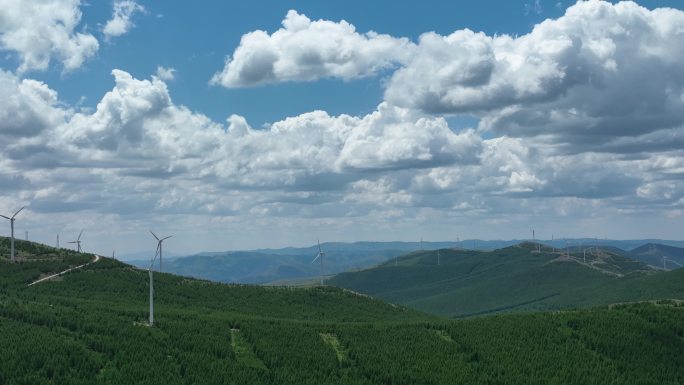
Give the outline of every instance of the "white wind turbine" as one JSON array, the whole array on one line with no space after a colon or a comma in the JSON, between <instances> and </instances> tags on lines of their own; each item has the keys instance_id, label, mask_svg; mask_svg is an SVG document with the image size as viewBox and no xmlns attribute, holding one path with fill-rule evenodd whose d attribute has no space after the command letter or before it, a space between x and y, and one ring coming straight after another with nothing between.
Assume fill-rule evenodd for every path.
<instances>
[{"instance_id":1,"label":"white wind turbine","mask_svg":"<svg viewBox=\"0 0 684 385\"><path fill-rule=\"evenodd\" d=\"M0 215L1 216L9 220L10 220L11 228L11 262L15 262L16 257L15 256L15 247L14 228L14 224L16 216L25 208L25 207L26 206L22 207L17 211L10 217L4 215Z\"/></svg>"},{"instance_id":2,"label":"white wind turbine","mask_svg":"<svg viewBox=\"0 0 684 385\"><path fill-rule=\"evenodd\" d=\"M172 237L172 235L165 237L161 238L161 239L154 233L150 230L150 232L158 242L157 249L158 254L159 252L159 272L163 271L162 270L162 242L167 239L171 237Z\"/></svg>"},{"instance_id":3,"label":"white wind turbine","mask_svg":"<svg viewBox=\"0 0 684 385\"><path fill-rule=\"evenodd\" d=\"M76 241L71 241L67 243L73 243L77 244L77 249L78 253L81 253L82 251L80 238L81 238L83 231L84 230L81 230Z\"/></svg>"},{"instance_id":4,"label":"white wind turbine","mask_svg":"<svg viewBox=\"0 0 684 385\"><path fill-rule=\"evenodd\" d=\"M323 285L323 258L325 255L321 248L320 241L318 241L318 252L315 257L311 263L315 263L318 259L319 263L320 284Z\"/></svg>"},{"instance_id":5,"label":"white wind turbine","mask_svg":"<svg viewBox=\"0 0 684 385\"><path fill-rule=\"evenodd\" d=\"M151 234L156 238L158 242L154 257L152 259L150 265L148 269L149 279L149 325L153 327L154 321L154 298L153 275L153 266L158 254L160 261L160 272L161 270L162 246L162 242L173 236L168 236L160 239L150 230Z\"/></svg>"}]
</instances>

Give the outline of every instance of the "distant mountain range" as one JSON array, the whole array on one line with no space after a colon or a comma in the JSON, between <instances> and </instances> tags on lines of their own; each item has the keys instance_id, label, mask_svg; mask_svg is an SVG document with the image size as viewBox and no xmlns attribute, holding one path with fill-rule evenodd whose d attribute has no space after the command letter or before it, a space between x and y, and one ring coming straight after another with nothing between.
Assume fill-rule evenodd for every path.
<instances>
[{"instance_id":1,"label":"distant mountain range","mask_svg":"<svg viewBox=\"0 0 684 385\"><path fill-rule=\"evenodd\" d=\"M443 249L438 251L418 251L363 271L342 273L327 281L328 284L351 290L435 314L458 317L496 313L541 310L556 310L662 298L681 298L684 294L684 269L665 272L633 258L631 253L613 247L569 248L570 254L543 245L538 253L537 245L528 242L488 252L468 250ZM635 250L634 255L647 260L652 255L660 255L660 250L669 250L670 255L680 255L684 250L661 245L650 244Z\"/></svg>"},{"instance_id":2,"label":"distant mountain range","mask_svg":"<svg viewBox=\"0 0 684 385\"><path fill-rule=\"evenodd\" d=\"M224 282L262 284L295 280L318 278L321 273L320 265L312 262L318 251L318 245L302 248L263 249L248 251L204 252L191 256L165 259L163 265L165 272ZM346 271L364 269L381 263L389 259L420 248L421 242L371 242L339 243L332 242L320 244L325 254L322 273L327 276ZM424 242L422 248L429 249L453 247L453 242ZM147 268L150 261L129 261L135 266Z\"/></svg>"},{"instance_id":3,"label":"distant mountain range","mask_svg":"<svg viewBox=\"0 0 684 385\"><path fill-rule=\"evenodd\" d=\"M166 256L163 266L166 272L223 282L262 284L289 284L310 281L320 276L320 265L311 263L318 250L316 245L301 248L291 247L276 249L260 249L245 251L204 252L184 257ZM456 242L358 242L351 243L327 242L320 245L326 254L324 261L323 274L329 276L352 270L366 269L411 252L422 250L453 249L464 249L488 251L504 248L525 242L521 240L479 240L475 239ZM662 257L658 260L658 253L668 247L672 247L665 255L672 260L667 267L671 268L684 263L684 255L672 251L684 245L683 241L654 240L599 240L586 238L579 239L540 241L550 247L579 249L597 245L605 250L612 249L618 254L639 260L653 266L662 266ZM141 268L149 267L149 259L126 261ZM645 251L634 249L643 245L660 245Z\"/></svg>"}]
</instances>

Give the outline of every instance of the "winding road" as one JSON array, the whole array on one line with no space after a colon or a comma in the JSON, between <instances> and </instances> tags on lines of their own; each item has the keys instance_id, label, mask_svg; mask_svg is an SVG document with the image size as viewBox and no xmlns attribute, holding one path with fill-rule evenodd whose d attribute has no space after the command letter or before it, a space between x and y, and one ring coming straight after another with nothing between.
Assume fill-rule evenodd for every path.
<instances>
[{"instance_id":1,"label":"winding road","mask_svg":"<svg viewBox=\"0 0 684 385\"><path fill-rule=\"evenodd\" d=\"M85 264L70 268L61 272L42 278L28 284L27 286L31 286L47 280L49 280L75 270L80 269L93 263L95 263L99 261L101 257L102 256L96 255L95 255L94 259L91 261Z\"/></svg>"}]
</instances>

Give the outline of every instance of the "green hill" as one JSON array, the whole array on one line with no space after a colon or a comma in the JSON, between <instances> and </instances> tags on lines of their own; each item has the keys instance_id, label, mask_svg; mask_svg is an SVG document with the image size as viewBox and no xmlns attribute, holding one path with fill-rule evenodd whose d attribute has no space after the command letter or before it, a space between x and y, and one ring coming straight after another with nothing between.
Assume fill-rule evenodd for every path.
<instances>
[{"instance_id":1,"label":"green hill","mask_svg":"<svg viewBox=\"0 0 684 385\"><path fill-rule=\"evenodd\" d=\"M677 247L654 243L648 243L634 249L629 252L629 256L635 259L637 259L652 266L663 267L663 257L666 257L665 268L670 269L676 269L684 266L684 248Z\"/></svg>"},{"instance_id":2,"label":"green hill","mask_svg":"<svg viewBox=\"0 0 684 385\"><path fill-rule=\"evenodd\" d=\"M219 284L165 274L155 274L155 327L147 326L148 273L107 258L53 280L28 287L27 283L45 274L89 260L91 256L65 252L62 260L41 260L34 256L13 264L0 258L0 385L32 384L298 384L541 384L675 384L684 382L684 306L672 301L615 306L583 311L496 316L454 320L438 318L330 286L301 289Z\"/></svg>"},{"instance_id":3,"label":"green hill","mask_svg":"<svg viewBox=\"0 0 684 385\"><path fill-rule=\"evenodd\" d=\"M345 288L431 313L454 317L514 311L553 310L602 305L612 303L664 298L684 298L684 279L673 285L667 285L671 276L674 283L684 272L674 271L668 274L657 272L644 264L611 251L596 249L586 253L586 263L584 252L572 252L569 256L544 246L538 254L536 245L524 243L519 245L488 252L446 249L439 251L441 265L437 266L437 251L415 252L399 258L397 262L390 261L378 267L362 271L339 274L327 282L332 285Z\"/></svg>"}]
</instances>

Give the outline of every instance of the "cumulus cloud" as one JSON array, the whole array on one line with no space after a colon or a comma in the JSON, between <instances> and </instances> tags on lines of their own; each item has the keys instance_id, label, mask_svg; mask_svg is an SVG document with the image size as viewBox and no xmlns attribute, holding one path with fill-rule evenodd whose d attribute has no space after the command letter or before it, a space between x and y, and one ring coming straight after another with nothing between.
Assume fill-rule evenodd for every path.
<instances>
[{"instance_id":1,"label":"cumulus cloud","mask_svg":"<svg viewBox=\"0 0 684 385\"><path fill-rule=\"evenodd\" d=\"M447 36L430 33L422 35L411 60L393 74L385 93L386 99L393 104L434 114L475 114L483 118L481 129L522 137L547 136L556 142L590 146L592 150L601 151L601 146L617 137L636 137L660 130L680 127L684 121L684 68L679 62L684 53L684 11L664 8L649 10L631 2L610 3L601 1L583 1L571 6L561 18L545 21L535 26L531 33L517 37L504 35L491 36L466 30L457 31Z\"/></svg>"},{"instance_id":2,"label":"cumulus cloud","mask_svg":"<svg viewBox=\"0 0 684 385\"><path fill-rule=\"evenodd\" d=\"M0 137L7 141L6 143L11 144L11 139L34 137L49 128L61 123L68 112L63 110L58 101L58 94L44 83L30 79L19 79L13 74L0 70L0 99L4 102L0 103Z\"/></svg>"},{"instance_id":3,"label":"cumulus cloud","mask_svg":"<svg viewBox=\"0 0 684 385\"><path fill-rule=\"evenodd\" d=\"M396 38L371 31L364 34L358 33L354 26L345 21L336 22L325 20L312 21L306 16L290 9L282 23L283 27L272 34L259 30L242 35L240 44L231 56L227 58L223 70L213 76L211 83L230 88L245 87L288 81L309 81L329 77L341 78L347 80L371 75L382 69L389 68L408 59L413 49L413 44L405 38Z\"/></svg>"},{"instance_id":4,"label":"cumulus cloud","mask_svg":"<svg viewBox=\"0 0 684 385\"><path fill-rule=\"evenodd\" d=\"M97 51L99 47L98 41L92 34L76 31L81 19L80 0L48 0L39 2L18 0L0 0L0 49L17 53L21 64L17 70L21 73L31 70L45 70L53 59L59 60L67 72L80 67L84 61L93 56Z\"/></svg>"},{"instance_id":5,"label":"cumulus cloud","mask_svg":"<svg viewBox=\"0 0 684 385\"><path fill-rule=\"evenodd\" d=\"M504 209L502 199L548 198L627 199L634 205L664 189L663 181L675 181L684 176L681 149L634 158L618 154L585 153L573 155L558 153L550 146L511 136L483 140L475 130L452 131L445 120L382 102L375 111L365 116L331 115L321 110L277 121L265 129L253 129L243 117L232 114L224 125L174 103L165 82L157 76L141 80L122 70L113 70L115 86L104 95L93 112L74 112L59 104L56 93L42 83L3 72L0 79L13 96L11 105L16 121L6 120L2 133L10 145L0 161L0 174L11 175L21 169L39 212L67 208L125 213L136 207L151 207L165 213L201 212L228 215L239 213L288 216L310 215L309 205L325 206L330 216L360 215L381 206L385 210L409 210L418 207L445 208L461 212L482 213Z\"/></svg>"},{"instance_id":6,"label":"cumulus cloud","mask_svg":"<svg viewBox=\"0 0 684 385\"><path fill-rule=\"evenodd\" d=\"M122 70L113 70L115 86L105 94L92 113L70 111L60 106L55 93L43 84L30 80L20 81L8 73L9 82L24 99L14 104L28 116L39 107L54 114L50 124L13 141L5 159L11 168L27 170L30 181L46 183L52 188L39 199L55 203L70 201L56 186L66 187L65 181L94 185L95 195L83 195L80 189L75 200L89 207L108 202L102 209L113 210L119 208L114 202L138 201L138 193L143 201L156 200L159 210L199 209L222 212L245 211L273 200L269 207L285 204L274 197L300 192L331 194L328 198L318 195L323 201L330 199L351 184L383 171L410 169L420 170L440 166L473 165L478 163L483 141L472 130L456 133L450 130L444 119L425 116L382 103L374 113L358 117L346 115L332 116L322 111L315 111L275 122L267 129L254 130L242 116L232 115L226 124L220 124L173 102L164 81L154 75L148 80L139 80ZM158 179L167 187L162 196L148 190L145 180ZM28 124L26 119L7 126L7 134L19 137L22 132L14 128ZM226 202L225 191L263 191L260 194L241 193L239 197ZM116 181L120 188L110 191L105 181ZM58 174L60 183L47 183ZM205 186L195 192L199 180Z\"/></svg>"},{"instance_id":7,"label":"cumulus cloud","mask_svg":"<svg viewBox=\"0 0 684 385\"><path fill-rule=\"evenodd\" d=\"M145 8L133 0L116 0L113 5L113 12L112 17L105 25L102 29L105 38L109 39L113 37L117 37L127 33L134 25L131 19L135 13L141 13L145 12Z\"/></svg>"}]
</instances>

